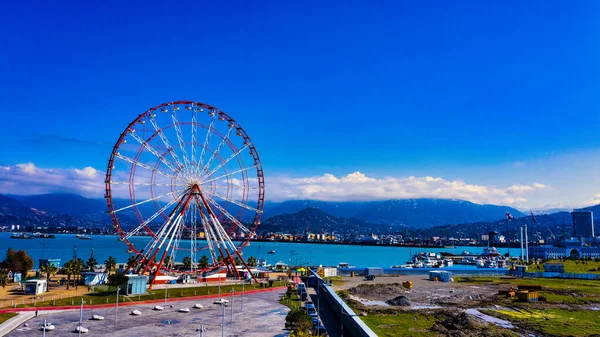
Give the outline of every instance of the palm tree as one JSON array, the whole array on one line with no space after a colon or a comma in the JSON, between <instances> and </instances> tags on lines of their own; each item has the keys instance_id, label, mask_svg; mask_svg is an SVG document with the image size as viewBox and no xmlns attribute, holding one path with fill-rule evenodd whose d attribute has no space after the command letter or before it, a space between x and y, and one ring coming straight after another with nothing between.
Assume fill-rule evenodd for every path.
<instances>
[{"instance_id":1,"label":"palm tree","mask_svg":"<svg viewBox=\"0 0 600 337\"><path fill-rule=\"evenodd\" d=\"M209 264L209 260L207 256L205 255L203 255L200 259L198 263L198 267L201 269L203 269L207 268Z\"/></svg>"},{"instance_id":2,"label":"palm tree","mask_svg":"<svg viewBox=\"0 0 600 337\"><path fill-rule=\"evenodd\" d=\"M58 272L58 267L50 263L46 263L45 265L40 268L40 271L46 275L48 287L49 287L50 283L50 276L56 274L57 270Z\"/></svg>"},{"instance_id":3,"label":"palm tree","mask_svg":"<svg viewBox=\"0 0 600 337\"><path fill-rule=\"evenodd\" d=\"M86 261L85 265L86 264L87 269L91 270L89 271L94 271L95 268L98 263L95 257L91 257Z\"/></svg>"},{"instance_id":4,"label":"palm tree","mask_svg":"<svg viewBox=\"0 0 600 337\"><path fill-rule=\"evenodd\" d=\"M66 262L63 267L63 271L67 276L67 287L66 289L68 290L70 285L71 277L74 273L74 264L75 264L74 260L70 260Z\"/></svg>"},{"instance_id":5,"label":"palm tree","mask_svg":"<svg viewBox=\"0 0 600 337\"><path fill-rule=\"evenodd\" d=\"M6 269L0 269L0 287L1 285L4 289L8 283L8 270Z\"/></svg>"},{"instance_id":6,"label":"palm tree","mask_svg":"<svg viewBox=\"0 0 600 337\"><path fill-rule=\"evenodd\" d=\"M191 269L193 261L192 261L191 257L187 256L185 256L182 261L184 269Z\"/></svg>"},{"instance_id":7,"label":"palm tree","mask_svg":"<svg viewBox=\"0 0 600 337\"><path fill-rule=\"evenodd\" d=\"M117 263L117 262L115 258L111 256L109 256L104 262L106 271L110 276L111 271L116 267Z\"/></svg>"},{"instance_id":8,"label":"palm tree","mask_svg":"<svg viewBox=\"0 0 600 337\"><path fill-rule=\"evenodd\" d=\"M236 266L239 265L243 264L242 263L240 258L236 256L234 259L234 262Z\"/></svg>"},{"instance_id":9,"label":"palm tree","mask_svg":"<svg viewBox=\"0 0 600 337\"><path fill-rule=\"evenodd\" d=\"M256 267L257 265L257 259L253 256L251 256L247 261L249 267Z\"/></svg>"},{"instance_id":10,"label":"palm tree","mask_svg":"<svg viewBox=\"0 0 600 337\"><path fill-rule=\"evenodd\" d=\"M169 269L173 267L173 260L171 256L166 256L163 263L166 267L166 268L170 268Z\"/></svg>"},{"instance_id":11,"label":"palm tree","mask_svg":"<svg viewBox=\"0 0 600 337\"><path fill-rule=\"evenodd\" d=\"M134 269L137 265L138 264L137 257L135 256L131 256L128 258L127 265L127 269Z\"/></svg>"}]
</instances>

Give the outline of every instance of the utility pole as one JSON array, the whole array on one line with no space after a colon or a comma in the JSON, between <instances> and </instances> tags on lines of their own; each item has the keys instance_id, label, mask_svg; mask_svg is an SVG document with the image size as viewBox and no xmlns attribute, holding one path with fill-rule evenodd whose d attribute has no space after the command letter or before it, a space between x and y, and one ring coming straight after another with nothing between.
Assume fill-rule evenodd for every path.
<instances>
[{"instance_id":1,"label":"utility pole","mask_svg":"<svg viewBox=\"0 0 600 337\"><path fill-rule=\"evenodd\" d=\"M241 307L241 311L243 312L244 295L244 289L245 281L243 281L242 284L242 292Z\"/></svg>"},{"instance_id":2,"label":"utility pole","mask_svg":"<svg viewBox=\"0 0 600 337\"><path fill-rule=\"evenodd\" d=\"M48 320L44 319L43 332L43 333L42 337L45 337L46 335L46 331L47 321Z\"/></svg>"},{"instance_id":3,"label":"utility pole","mask_svg":"<svg viewBox=\"0 0 600 337\"><path fill-rule=\"evenodd\" d=\"M164 305L165 309L166 309L168 293L167 294L168 281L169 283L168 279L166 284L165 282L165 294Z\"/></svg>"}]
</instances>

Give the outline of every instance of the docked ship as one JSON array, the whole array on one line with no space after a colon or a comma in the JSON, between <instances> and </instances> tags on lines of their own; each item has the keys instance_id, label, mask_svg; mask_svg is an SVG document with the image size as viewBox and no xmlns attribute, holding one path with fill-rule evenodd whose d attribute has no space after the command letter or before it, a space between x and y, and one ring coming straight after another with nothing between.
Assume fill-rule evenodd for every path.
<instances>
[{"instance_id":1,"label":"docked ship","mask_svg":"<svg viewBox=\"0 0 600 337\"><path fill-rule=\"evenodd\" d=\"M34 239L35 237L36 236L30 235L26 234L28 233L19 232L17 233L13 233L10 238L15 239Z\"/></svg>"}]
</instances>

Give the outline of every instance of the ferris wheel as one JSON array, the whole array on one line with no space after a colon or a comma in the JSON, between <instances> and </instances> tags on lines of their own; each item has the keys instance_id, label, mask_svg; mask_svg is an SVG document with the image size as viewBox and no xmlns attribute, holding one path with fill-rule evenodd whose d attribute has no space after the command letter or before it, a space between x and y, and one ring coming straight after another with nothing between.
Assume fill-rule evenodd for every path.
<instances>
[{"instance_id":1,"label":"ferris wheel","mask_svg":"<svg viewBox=\"0 0 600 337\"><path fill-rule=\"evenodd\" d=\"M111 153L105 178L108 213L119 236L136 259L128 265L135 273L155 275L175 271L176 262L180 262L177 271L194 274L225 267L232 276L240 277L239 262L249 271L240 251L254 235L261 218L264 202L264 174L257 150L245 130L229 115L215 107L195 101L178 101L162 104L143 113L130 123L120 135Z\"/></svg>"}]
</instances>

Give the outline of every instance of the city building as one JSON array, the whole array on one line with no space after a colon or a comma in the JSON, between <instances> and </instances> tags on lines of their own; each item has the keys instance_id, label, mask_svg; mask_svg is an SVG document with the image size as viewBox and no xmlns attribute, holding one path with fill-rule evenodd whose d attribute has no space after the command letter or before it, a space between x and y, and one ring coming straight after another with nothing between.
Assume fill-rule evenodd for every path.
<instances>
[{"instance_id":1,"label":"city building","mask_svg":"<svg viewBox=\"0 0 600 337\"><path fill-rule=\"evenodd\" d=\"M545 245L529 247L529 254L530 258L539 259L555 259L572 258L576 259L589 258L593 259L600 258L600 246L588 246L584 244L584 242L578 239L569 239L561 242L555 246Z\"/></svg>"},{"instance_id":2,"label":"city building","mask_svg":"<svg viewBox=\"0 0 600 337\"><path fill-rule=\"evenodd\" d=\"M593 212L588 210L576 210L571 211L573 226L573 237L580 237L589 238L594 237L594 233Z\"/></svg>"}]
</instances>

